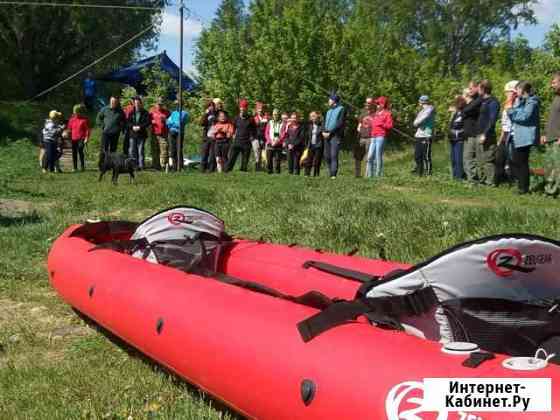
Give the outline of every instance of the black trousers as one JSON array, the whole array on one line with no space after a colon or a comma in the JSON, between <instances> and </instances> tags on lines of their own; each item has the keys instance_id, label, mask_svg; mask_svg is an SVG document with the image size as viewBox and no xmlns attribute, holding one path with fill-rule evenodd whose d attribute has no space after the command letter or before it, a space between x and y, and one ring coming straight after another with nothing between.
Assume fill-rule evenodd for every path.
<instances>
[{"instance_id":1,"label":"black trousers","mask_svg":"<svg viewBox=\"0 0 560 420\"><path fill-rule=\"evenodd\" d=\"M124 133L123 142L123 154L126 156L128 156L129 152L130 142L130 130L126 129Z\"/></svg>"},{"instance_id":2,"label":"black trousers","mask_svg":"<svg viewBox=\"0 0 560 420\"><path fill-rule=\"evenodd\" d=\"M215 167L214 140L207 138L202 141L201 147L201 165L200 167L202 172L210 171L210 168Z\"/></svg>"},{"instance_id":3,"label":"black trousers","mask_svg":"<svg viewBox=\"0 0 560 420\"><path fill-rule=\"evenodd\" d=\"M230 152L230 156L228 162L227 171L231 171L234 167L238 157L240 153L242 157L241 160L241 166L240 171L247 172L252 147L251 143L248 141L243 143L239 142L234 143L232 147Z\"/></svg>"},{"instance_id":4,"label":"black trousers","mask_svg":"<svg viewBox=\"0 0 560 420\"><path fill-rule=\"evenodd\" d=\"M56 142L46 142L45 144L44 142L46 153L46 169L50 172L54 172L56 163L59 157L58 149L57 151L58 146Z\"/></svg>"},{"instance_id":5,"label":"black trousers","mask_svg":"<svg viewBox=\"0 0 560 420\"><path fill-rule=\"evenodd\" d=\"M215 160L221 159L222 169L222 170L226 170L228 166L228 160L230 144L227 140L225 141L216 141L214 149L215 153Z\"/></svg>"},{"instance_id":6,"label":"black trousers","mask_svg":"<svg viewBox=\"0 0 560 420\"><path fill-rule=\"evenodd\" d=\"M102 149L107 153L112 153L116 152L118 144L119 136L120 133L116 132L118 133L113 134L103 133L102 136Z\"/></svg>"},{"instance_id":7,"label":"black trousers","mask_svg":"<svg viewBox=\"0 0 560 420\"><path fill-rule=\"evenodd\" d=\"M432 175L432 138L416 138L415 149L415 154L416 172L420 175Z\"/></svg>"},{"instance_id":8,"label":"black trousers","mask_svg":"<svg viewBox=\"0 0 560 420\"><path fill-rule=\"evenodd\" d=\"M529 158L531 146L527 146L525 147L517 148L513 148L512 157L512 163L514 176L518 179L518 183L519 191L525 193L529 192Z\"/></svg>"},{"instance_id":9,"label":"black trousers","mask_svg":"<svg viewBox=\"0 0 560 420\"><path fill-rule=\"evenodd\" d=\"M273 174L273 166L276 173L281 173L281 167L282 151L281 147L270 147L266 149L267 163L267 170L269 174Z\"/></svg>"},{"instance_id":10,"label":"black trousers","mask_svg":"<svg viewBox=\"0 0 560 420\"><path fill-rule=\"evenodd\" d=\"M506 171L506 166L508 165L512 167L511 157L508 149L509 145L503 142L497 146L496 153L496 183L499 184L505 182L510 182L513 174L508 174Z\"/></svg>"},{"instance_id":11,"label":"black trousers","mask_svg":"<svg viewBox=\"0 0 560 420\"><path fill-rule=\"evenodd\" d=\"M76 141L72 141L72 154L73 166L74 170L77 170L78 166L78 156L79 158L82 171L85 167L85 163L84 148L85 144L83 139Z\"/></svg>"},{"instance_id":12,"label":"black trousers","mask_svg":"<svg viewBox=\"0 0 560 420\"><path fill-rule=\"evenodd\" d=\"M322 147L314 148L310 147L308 152L308 156L305 162L305 175L308 176L311 174L311 170L313 167L313 176L316 177L320 175L320 169L322 161L323 149Z\"/></svg>"},{"instance_id":13,"label":"black trousers","mask_svg":"<svg viewBox=\"0 0 560 420\"><path fill-rule=\"evenodd\" d=\"M289 174L293 174L298 175L300 174L300 160L303 152L304 151L298 148L296 149L288 150L287 154L288 166L288 170Z\"/></svg>"}]
</instances>

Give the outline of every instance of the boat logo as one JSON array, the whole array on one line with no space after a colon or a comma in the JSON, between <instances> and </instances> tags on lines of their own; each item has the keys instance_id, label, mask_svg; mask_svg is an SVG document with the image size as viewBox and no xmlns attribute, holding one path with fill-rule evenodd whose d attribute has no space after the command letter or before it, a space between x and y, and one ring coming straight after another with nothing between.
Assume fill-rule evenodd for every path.
<instances>
[{"instance_id":1,"label":"boat logo","mask_svg":"<svg viewBox=\"0 0 560 420\"><path fill-rule=\"evenodd\" d=\"M182 213L176 212L175 213L171 213L167 218L168 218L169 223L175 226L178 226L182 224L189 224L193 223L193 218L189 217Z\"/></svg>"},{"instance_id":2,"label":"boat logo","mask_svg":"<svg viewBox=\"0 0 560 420\"><path fill-rule=\"evenodd\" d=\"M488 254L486 261L488 266L497 276L504 277L510 277L516 272L528 274L535 270L537 265L552 264L552 254L527 255L523 256L519 250L512 248L505 248L503 249L497 249Z\"/></svg>"}]
</instances>

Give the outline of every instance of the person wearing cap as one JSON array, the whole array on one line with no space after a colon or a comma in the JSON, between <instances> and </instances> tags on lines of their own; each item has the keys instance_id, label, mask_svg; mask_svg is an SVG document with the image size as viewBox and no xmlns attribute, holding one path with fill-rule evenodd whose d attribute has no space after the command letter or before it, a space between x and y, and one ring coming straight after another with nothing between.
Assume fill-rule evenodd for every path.
<instances>
[{"instance_id":1,"label":"person wearing cap","mask_svg":"<svg viewBox=\"0 0 560 420\"><path fill-rule=\"evenodd\" d=\"M529 156L531 148L539 143L540 137L540 100L534 93L531 83L522 80L516 87L518 99L518 103L507 111L509 117L513 125L513 133L512 140L513 144L512 163L515 177L518 181L518 194L527 194L529 191Z\"/></svg>"},{"instance_id":2,"label":"person wearing cap","mask_svg":"<svg viewBox=\"0 0 560 420\"><path fill-rule=\"evenodd\" d=\"M555 95L550 110L545 130L545 134L541 139L541 144L546 145L546 155L544 164L545 176L545 194L552 196L558 196L560 193L560 71L553 74L551 81L551 87Z\"/></svg>"},{"instance_id":3,"label":"person wearing cap","mask_svg":"<svg viewBox=\"0 0 560 420\"><path fill-rule=\"evenodd\" d=\"M166 124L166 120L170 116L170 112L165 107L163 97L158 97L155 106L151 107L149 111L152 130L151 131L151 141L152 167L157 170L165 170L165 172L169 172L168 131Z\"/></svg>"},{"instance_id":4,"label":"person wearing cap","mask_svg":"<svg viewBox=\"0 0 560 420\"><path fill-rule=\"evenodd\" d=\"M432 175L432 146L433 132L435 124L435 109L430 103L429 95L422 95L419 99L420 110L417 115L412 125L417 129L415 136L415 161L416 167L414 171L418 176L428 175Z\"/></svg>"},{"instance_id":5,"label":"person wearing cap","mask_svg":"<svg viewBox=\"0 0 560 420\"><path fill-rule=\"evenodd\" d=\"M465 137L463 156L463 165L467 181L471 184L475 184L478 179L476 155L477 143L477 137L479 133L478 122L482 100L480 93L480 82L476 81L470 81L468 89L468 93L466 96L467 104L463 110Z\"/></svg>"},{"instance_id":6,"label":"person wearing cap","mask_svg":"<svg viewBox=\"0 0 560 420\"><path fill-rule=\"evenodd\" d=\"M376 108L374 98L368 97L366 100L364 110L359 117L358 127L357 125L358 140L355 144L353 150L353 154L355 162L355 177L361 177L361 165L364 158L367 154L372 140L372 121ZM366 164L366 177L369 176L368 172L369 166Z\"/></svg>"},{"instance_id":7,"label":"person wearing cap","mask_svg":"<svg viewBox=\"0 0 560 420\"><path fill-rule=\"evenodd\" d=\"M508 115L508 110L512 108L516 103L517 98L516 87L519 82L514 80L507 83L504 88L506 99L503 105L503 110L501 118L501 134L497 144L496 155L496 184L498 185L511 179L511 175L509 172L511 168L511 161L513 144L512 140L513 134L513 125Z\"/></svg>"},{"instance_id":8,"label":"person wearing cap","mask_svg":"<svg viewBox=\"0 0 560 420\"><path fill-rule=\"evenodd\" d=\"M62 113L52 109L49 114L42 131L43 141L46 153L46 167L42 172L55 172L56 161L58 160L58 148L60 147L62 140L62 133L64 129L64 125L62 123Z\"/></svg>"},{"instance_id":9,"label":"person wearing cap","mask_svg":"<svg viewBox=\"0 0 560 420\"><path fill-rule=\"evenodd\" d=\"M90 129L89 120L85 114L85 110L83 105L79 104L74 106L73 110L73 114L69 120L66 128L70 131L70 136L72 144L72 152L73 170L77 172L78 166L78 156L80 161L82 171L85 171L85 163L84 148L89 140L91 130Z\"/></svg>"},{"instance_id":10,"label":"person wearing cap","mask_svg":"<svg viewBox=\"0 0 560 420\"><path fill-rule=\"evenodd\" d=\"M371 125L372 139L369 148L367 158L367 171L368 177L380 177L383 173L383 156L386 139L394 124L392 114L390 110L390 103L388 97L380 97L375 100L375 102L377 109L371 121Z\"/></svg>"},{"instance_id":11,"label":"person wearing cap","mask_svg":"<svg viewBox=\"0 0 560 420\"><path fill-rule=\"evenodd\" d=\"M145 154L145 143L148 136L148 129L151 124L150 114L144 108L142 99L139 97L134 97L134 110L128 119L127 122L130 133L130 143L128 156L136 160L138 166L138 170L144 170Z\"/></svg>"},{"instance_id":12,"label":"person wearing cap","mask_svg":"<svg viewBox=\"0 0 560 420\"><path fill-rule=\"evenodd\" d=\"M256 138L252 142L252 147L255 159L255 171L259 171L262 170L262 151L264 150L266 141L265 137L265 133L266 127L270 118L268 114L264 112L264 106L263 102L257 101L256 103L254 117L257 133Z\"/></svg>"},{"instance_id":13,"label":"person wearing cap","mask_svg":"<svg viewBox=\"0 0 560 420\"><path fill-rule=\"evenodd\" d=\"M277 174L280 174L281 170L282 151L286 135L287 128L286 124L282 121L280 112L278 109L274 109L272 115L272 119L268 122L265 133L266 139L266 148L267 170L268 174L272 174L274 169Z\"/></svg>"},{"instance_id":14,"label":"person wearing cap","mask_svg":"<svg viewBox=\"0 0 560 420\"><path fill-rule=\"evenodd\" d=\"M331 179L335 179L338 173L339 162L338 162L341 143L344 135L345 123L345 109L340 103L340 97L333 93L329 98L328 103L329 109L326 114L325 118L323 135L324 141L324 155Z\"/></svg>"},{"instance_id":15,"label":"person wearing cap","mask_svg":"<svg viewBox=\"0 0 560 420\"><path fill-rule=\"evenodd\" d=\"M489 186L496 186L496 147L497 141L496 126L498 118L500 114L500 105L497 99L492 96L492 83L486 79L480 82L480 93L482 98L478 122L478 128L479 134L477 138L476 151L476 157L478 168L478 177L481 184Z\"/></svg>"},{"instance_id":16,"label":"person wearing cap","mask_svg":"<svg viewBox=\"0 0 560 420\"><path fill-rule=\"evenodd\" d=\"M239 107L240 111L238 116L233 120L234 134L234 138L226 171L227 172L231 171L235 166L239 154L241 154L241 166L240 170L243 172L247 172L250 155L251 154L252 142L257 136L257 128L254 120L248 111L249 103L245 98L239 101Z\"/></svg>"},{"instance_id":17,"label":"person wearing cap","mask_svg":"<svg viewBox=\"0 0 560 420\"><path fill-rule=\"evenodd\" d=\"M120 104L119 98L115 96L111 96L109 104L101 109L97 116L97 125L101 127L102 135L101 147L107 154L116 152L121 131L125 129L127 120Z\"/></svg>"},{"instance_id":18,"label":"person wearing cap","mask_svg":"<svg viewBox=\"0 0 560 420\"><path fill-rule=\"evenodd\" d=\"M178 101L174 101L177 107L166 120L166 125L168 129L168 139L170 159L170 170L177 171L183 166L178 163L183 161L183 152L185 140L185 132L189 119L189 113L183 108L180 114L179 112L178 105ZM180 146L179 143L179 131L181 132Z\"/></svg>"},{"instance_id":19,"label":"person wearing cap","mask_svg":"<svg viewBox=\"0 0 560 420\"><path fill-rule=\"evenodd\" d=\"M234 134L234 125L228 120L227 115L223 110L218 112L218 120L213 127L213 135L215 143L216 168L219 173L223 172L228 166L228 155L231 141Z\"/></svg>"}]
</instances>

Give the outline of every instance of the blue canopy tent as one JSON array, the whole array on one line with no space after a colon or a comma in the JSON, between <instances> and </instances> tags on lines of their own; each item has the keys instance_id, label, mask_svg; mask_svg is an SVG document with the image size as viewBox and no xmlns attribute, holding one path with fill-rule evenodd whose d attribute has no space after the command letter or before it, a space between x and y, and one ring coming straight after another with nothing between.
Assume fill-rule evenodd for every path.
<instances>
[{"instance_id":1,"label":"blue canopy tent","mask_svg":"<svg viewBox=\"0 0 560 420\"><path fill-rule=\"evenodd\" d=\"M141 94L145 93L145 87L143 84L143 79L142 70L153 66L158 66L178 82L180 69L167 55L165 51L163 53L150 57L128 65L101 76L95 77L95 79L100 81L115 82L126 84L135 88L137 92ZM183 90L190 92L196 89L196 82L183 72L182 85ZM169 92L173 94L176 92Z\"/></svg>"}]
</instances>

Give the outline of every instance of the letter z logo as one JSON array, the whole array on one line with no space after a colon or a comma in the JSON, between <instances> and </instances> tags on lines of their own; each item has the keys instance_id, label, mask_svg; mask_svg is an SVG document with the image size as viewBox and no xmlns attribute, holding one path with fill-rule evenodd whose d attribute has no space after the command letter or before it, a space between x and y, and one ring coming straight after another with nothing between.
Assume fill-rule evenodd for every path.
<instances>
[{"instance_id":1,"label":"letter z logo","mask_svg":"<svg viewBox=\"0 0 560 420\"><path fill-rule=\"evenodd\" d=\"M496 249L488 255L486 261L489 268L497 275L501 277L510 277L514 272L529 273L533 272L536 268L532 267L523 267L523 258L519 250L515 249Z\"/></svg>"}]
</instances>

